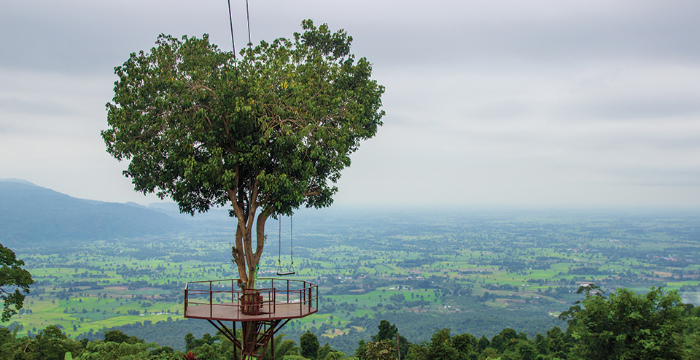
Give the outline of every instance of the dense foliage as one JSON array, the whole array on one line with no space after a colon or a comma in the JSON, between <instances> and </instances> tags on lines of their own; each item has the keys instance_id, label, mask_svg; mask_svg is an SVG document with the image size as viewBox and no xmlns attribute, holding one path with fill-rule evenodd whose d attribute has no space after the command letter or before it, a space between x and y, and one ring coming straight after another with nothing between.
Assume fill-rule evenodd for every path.
<instances>
[{"instance_id":1,"label":"dense foliage","mask_svg":"<svg viewBox=\"0 0 700 360\"><path fill-rule=\"evenodd\" d=\"M646 295L638 295L628 289L619 289L606 298L597 286L579 289L586 292L586 299L572 307L569 311L562 313L561 317L569 320L569 332L576 341L575 352L578 356L588 359L681 359L683 355L683 338L679 336L688 325L683 319L685 308L676 292L664 293L661 289L653 288Z\"/></svg>"},{"instance_id":2,"label":"dense foliage","mask_svg":"<svg viewBox=\"0 0 700 360\"><path fill-rule=\"evenodd\" d=\"M25 296L30 290L30 285L34 283L30 273L22 267L25 265L24 261L16 258L16 254L10 249L0 244L0 298L3 302L2 321L6 322L23 307Z\"/></svg>"},{"instance_id":3,"label":"dense foliage","mask_svg":"<svg viewBox=\"0 0 700 360\"><path fill-rule=\"evenodd\" d=\"M556 327L531 339L523 333L507 327L490 339L482 335L480 339L468 333L452 335L450 328L438 327L428 342L410 343L402 336L396 326L384 320L380 322L377 333L368 342L360 341L354 354L345 354L330 347L327 343L322 347L315 333L305 332L300 339L300 345L281 334L275 338L275 359L298 360L330 360L345 359L368 360L393 360L398 358L397 343L403 360L461 360L510 359L514 360L579 359L697 359L700 354L700 308L682 304L675 291L666 292L653 288L647 294L639 295L627 289L621 289L607 297L594 288L588 288L584 299L570 308L563 316L570 320L566 332ZM63 359L68 351L73 358L88 359L201 359L221 360L233 358L233 345L220 334L195 337L191 334L185 335L186 351L176 351L169 347L162 347L125 334L117 330L106 331L103 340L70 340L58 327L51 325L33 337L19 337L7 328L0 328L0 357L10 359ZM269 347L263 359L272 360L272 353Z\"/></svg>"}]
</instances>

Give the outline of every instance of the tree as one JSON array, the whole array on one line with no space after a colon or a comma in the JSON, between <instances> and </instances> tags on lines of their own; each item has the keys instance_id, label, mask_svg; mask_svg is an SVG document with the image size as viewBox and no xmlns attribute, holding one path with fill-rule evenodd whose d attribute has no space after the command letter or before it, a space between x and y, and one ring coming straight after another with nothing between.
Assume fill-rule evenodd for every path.
<instances>
[{"instance_id":1,"label":"tree","mask_svg":"<svg viewBox=\"0 0 700 360\"><path fill-rule=\"evenodd\" d=\"M517 334L512 328L506 328L498 334L493 337L490 343L490 347L491 347L497 350L501 353L505 351L507 347L511 345L516 343L519 338Z\"/></svg>"},{"instance_id":2,"label":"tree","mask_svg":"<svg viewBox=\"0 0 700 360\"><path fill-rule=\"evenodd\" d=\"M446 360L453 359L457 359L461 358L460 354L454 347L450 333L450 329L445 328L438 330L432 335L428 353L430 359L436 359L434 360L442 359Z\"/></svg>"},{"instance_id":3,"label":"tree","mask_svg":"<svg viewBox=\"0 0 700 360\"><path fill-rule=\"evenodd\" d=\"M0 297L5 305L2 314L2 322L8 322L12 315L16 314L18 310L22 309L25 297L30 291L30 285L34 283L29 272L21 267L26 264L21 260L17 259L15 254L11 249L7 248L0 244Z\"/></svg>"},{"instance_id":4,"label":"tree","mask_svg":"<svg viewBox=\"0 0 700 360\"><path fill-rule=\"evenodd\" d=\"M365 359L365 358L367 351L367 343L363 340L365 339L360 339L358 343L358 347L355 351L355 357L359 358L360 359Z\"/></svg>"},{"instance_id":5,"label":"tree","mask_svg":"<svg viewBox=\"0 0 700 360\"><path fill-rule=\"evenodd\" d=\"M109 128L101 133L110 154L119 160L131 160L123 175L131 178L136 190L144 193L156 193L160 198L171 197L185 213L205 212L214 206L228 206L237 223L232 255L244 287L254 288L255 272L264 248L265 223L268 218L291 214L301 206L321 208L331 204L341 170L350 165L350 155L358 149L360 141L374 136L384 114L380 109L384 88L371 79L371 64L364 58L357 59L349 53L352 40L343 30L332 33L326 24L316 28L310 19L302 22L304 33L295 33L293 40L279 39L242 50L240 62L232 52L223 52L209 42L208 36L178 39L161 34L150 53L133 53L125 63L114 70L117 75L112 102L107 104ZM253 247L253 228L257 240Z\"/></svg>"},{"instance_id":6,"label":"tree","mask_svg":"<svg viewBox=\"0 0 700 360\"><path fill-rule=\"evenodd\" d=\"M521 340L517 348L519 354L522 360L535 360L538 355L537 349L534 344L528 341Z\"/></svg>"},{"instance_id":7,"label":"tree","mask_svg":"<svg viewBox=\"0 0 700 360\"><path fill-rule=\"evenodd\" d=\"M683 317L684 306L676 290L665 292L660 288L652 288L646 295L639 295L627 288L619 289L608 297L604 296L598 287L579 288L579 293L585 292L585 299L574 304L562 317L568 320L571 336L577 340L573 351L585 359L681 359L683 352L682 339L680 335L686 326Z\"/></svg>"},{"instance_id":8,"label":"tree","mask_svg":"<svg viewBox=\"0 0 700 360\"><path fill-rule=\"evenodd\" d=\"M457 360L468 359L477 354L472 351L472 346L471 342L475 338L468 334L459 335L454 337L450 336L450 329L444 328L435 331L431 338L430 342L424 342L420 344L411 345L407 358L415 360Z\"/></svg>"},{"instance_id":9,"label":"tree","mask_svg":"<svg viewBox=\"0 0 700 360\"><path fill-rule=\"evenodd\" d=\"M336 350L332 350L322 359L325 360L336 360L345 359L347 358L345 354L343 352Z\"/></svg>"},{"instance_id":10,"label":"tree","mask_svg":"<svg viewBox=\"0 0 700 360\"><path fill-rule=\"evenodd\" d=\"M203 334L202 339L197 339L191 334L193 333L189 333L185 335L185 349L188 351L193 350L199 347L207 345L211 346L218 340L220 340L221 336L219 332L214 336L208 333ZM134 336L130 338L140 340ZM107 342L107 335L105 335L105 339ZM132 343L134 342L126 341Z\"/></svg>"},{"instance_id":11,"label":"tree","mask_svg":"<svg viewBox=\"0 0 700 360\"><path fill-rule=\"evenodd\" d=\"M275 359L283 359L287 355L298 355L299 349L294 341L289 339L283 339L279 345L275 344Z\"/></svg>"},{"instance_id":12,"label":"tree","mask_svg":"<svg viewBox=\"0 0 700 360\"><path fill-rule=\"evenodd\" d=\"M130 344L145 343L145 340L139 338L135 336L130 336L126 334L119 330L113 329L115 330L109 330L105 332L104 337L104 342L126 343ZM189 332L188 335L192 335Z\"/></svg>"},{"instance_id":13,"label":"tree","mask_svg":"<svg viewBox=\"0 0 700 360\"><path fill-rule=\"evenodd\" d=\"M140 342L132 344L127 342L123 343L109 342L88 342L85 349L87 354L83 354L82 359L97 360L122 359L145 359L152 358L151 351L158 348L158 344L154 343L146 343ZM182 358L181 355L176 358Z\"/></svg>"},{"instance_id":14,"label":"tree","mask_svg":"<svg viewBox=\"0 0 700 360\"><path fill-rule=\"evenodd\" d=\"M570 349L572 345L572 339L563 332L562 332L560 328L556 326L547 331L547 336L545 337L540 334L537 334L535 344L539 353L543 355L551 355L551 357L564 358L570 353Z\"/></svg>"},{"instance_id":15,"label":"tree","mask_svg":"<svg viewBox=\"0 0 700 360\"><path fill-rule=\"evenodd\" d=\"M390 323L386 320L381 320L378 326L378 330L377 334L371 337L372 341L375 342L387 340L393 340L395 344L397 335L399 336L399 348L403 358L409 352L409 343L406 338L398 334L398 329L395 325ZM400 295L403 297L403 294Z\"/></svg>"},{"instance_id":16,"label":"tree","mask_svg":"<svg viewBox=\"0 0 700 360\"><path fill-rule=\"evenodd\" d=\"M59 360L63 360L67 352L79 354L81 351L81 344L72 340L68 339L66 335L55 325L49 325L43 330L39 331L35 338L29 341L25 346L22 352L33 353L35 359ZM20 358L19 356L15 355L15 358Z\"/></svg>"},{"instance_id":17,"label":"tree","mask_svg":"<svg viewBox=\"0 0 700 360\"><path fill-rule=\"evenodd\" d=\"M108 342L123 343L128 341L129 340L129 336L121 331L116 329L114 330L110 330L105 332L104 337L104 341ZM188 333L189 336L192 333Z\"/></svg>"},{"instance_id":18,"label":"tree","mask_svg":"<svg viewBox=\"0 0 700 360\"><path fill-rule=\"evenodd\" d=\"M317 357L322 360L325 359L328 354L333 351L333 350L327 342L325 345L319 348Z\"/></svg>"},{"instance_id":19,"label":"tree","mask_svg":"<svg viewBox=\"0 0 700 360\"><path fill-rule=\"evenodd\" d=\"M485 336L485 334L483 334L481 338L476 342L477 352L481 352L490 347L490 342Z\"/></svg>"},{"instance_id":20,"label":"tree","mask_svg":"<svg viewBox=\"0 0 700 360\"><path fill-rule=\"evenodd\" d=\"M397 353L394 341L384 340L379 341L374 341L366 343L366 351L363 359L368 360L393 360L397 359L396 353Z\"/></svg>"},{"instance_id":21,"label":"tree","mask_svg":"<svg viewBox=\"0 0 700 360\"><path fill-rule=\"evenodd\" d=\"M389 340L395 339L396 335L397 335L398 331L397 327L393 324L390 323L386 320L381 320L378 326L378 330L377 334L372 336L372 341L376 341Z\"/></svg>"},{"instance_id":22,"label":"tree","mask_svg":"<svg viewBox=\"0 0 700 360\"><path fill-rule=\"evenodd\" d=\"M453 335L452 340L453 346L461 353L465 356L469 357L468 356L475 352L474 344L476 344L476 339L473 335L466 333L463 334L454 336Z\"/></svg>"},{"instance_id":23,"label":"tree","mask_svg":"<svg viewBox=\"0 0 700 360\"><path fill-rule=\"evenodd\" d=\"M301 355L306 358L311 359L316 359L318 355L320 344L316 335L307 330L305 333L300 336L300 341Z\"/></svg>"}]
</instances>

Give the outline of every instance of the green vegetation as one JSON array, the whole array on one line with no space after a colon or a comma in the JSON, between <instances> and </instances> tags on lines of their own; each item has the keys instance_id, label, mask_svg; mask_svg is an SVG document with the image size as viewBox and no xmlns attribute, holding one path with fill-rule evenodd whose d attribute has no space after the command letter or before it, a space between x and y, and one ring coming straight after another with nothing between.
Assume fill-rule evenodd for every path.
<instances>
[{"instance_id":1,"label":"green vegetation","mask_svg":"<svg viewBox=\"0 0 700 360\"><path fill-rule=\"evenodd\" d=\"M0 298L3 302L2 322L10 320L11 316L17 314L17 310L22 309L25 297L25 294L29 293L29 287L34 283L29 272L21 267L26 264L21 260L17 259L15 254L11 249L7 248L0 244Z\"/></svg>"},{"instance_id":2,"label":"green vegetation","mask_svg":"<svg viewBox=\"0 0 700 360\"><path fill-rule=\"evenodd\" d=\"M638 295L628 289L619 289L606 298L597 286L580 287L579 293L585 290L586 294L585 300L578 302L567 311L561 314L561 318L569 319L569 332L575 341L574 352L582 358L624 359L628 358L643 359L681 359L683 355L683 337L679 336L690 324L683 319L684 312L692 309L692 304L688 309L681 303L681 299L674 290L666 295L661 289L652 288L646 295Z\"/></svg>"},{"instance_id":3,"label":"green vegetation","mask_svg":"<svg viewBox=\"0 0 700 360\"><path fill-rule=\"evenodd\" d=\"M556 327L567 328L557 317L582 296L576 293L581 283L594 282L611 294L623 287L646 294L651 286L677 290L684 303L695 303L699 293L700 259L696 237L700 222L693 216L629 216L576 214L525 216L516 214L436 215L436 219L408 214L376 213L339 213L331 211L323 214L302 213L295 216L295 264L300 278L321 284L320 313L292 321L283 329L288 339L298 340L307 330L317 336L320 342L347 354L353 354L360 339L367 341L382 318L397 326L409 342L429 341L434 328L450 328L452 333L493 337L508 327L533 338ZM183 336L191 331L197 338L212 330L206 321L182 320L183 285L188 281L236 277L237 271L230 261L230 224L205 221L193 223L194 229L175 235L51 246L46 244L15 249L36 281L21 310L7 326L20 336L33 335L52 323L72 338L101 339L106 329L117 328L163 346L184 350ZM277 262L276 254L269 254L261 259L260 276L274 275ZM267 230L276 235L276 227Z\"/></svg>"},{"instance_id":4,"label":"green vegetation","mask_svg":"<svg viewBox=\"0 0 700 360\"><path fill-rule=\"evenodd\" d=\"M570 320L567 331L554 327L532 339L523 333L507 327L488 340L483 334L480 338L468 333L453 336L449 328L437 328L428 342L410 343L399 333L399 328L385 320L380 320L377 333L367 342L360 339L351 357L327 344L321 346L317 335L308 330L301 335L299 345L282 334L275 337L274 359L299 360L332 360L345 359L368 360L470 360L493 359L513 360L582 359L697 359L700 330L700 308L682 304L675 290L668 292L653 288L645 295L639 295L627 289L622 289L606 298L597 286L579 287L578 294L585 290L586 296L562 315ZM84 359L105 359L122 358L151 360L162 359L232 359L234 350L232 344L218 332L213 336L208 333L198 338L189 333L185 336L186 349L182 352L145 341L117 330L106 331L103 340L90 341L86 339L75 341L69 339L55 326L51 325L32 339L27 337L19 338L7 329L0 329L0 354L5 358L20 358L62 359L65 353L75 354ZM269 347L261 359L273 360L273 351ZM241 329L235 335L241 340Z\"/></svg>"}]
</instances>

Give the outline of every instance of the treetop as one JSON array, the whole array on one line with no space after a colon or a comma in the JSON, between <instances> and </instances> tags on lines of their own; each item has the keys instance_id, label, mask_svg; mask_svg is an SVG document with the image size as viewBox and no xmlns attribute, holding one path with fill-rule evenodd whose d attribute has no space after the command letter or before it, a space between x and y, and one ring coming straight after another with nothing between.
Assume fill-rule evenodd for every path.
<instances>
[{"instance_id":1,"label":"treetop","mask_svg":"<svg viewBox=\"0 0 700 360\"><path fill-rule=\"evenodd\" d=\"M114 69L118 79L115 83L113 100L107 104L109 128L101 133L108 152L119 160L131 160L124 175L131 178L137 191L156 194L161 198L170 197L178 203L181 211L189 213L204 212L213 206L234 205L230 215L246 220L260 207L267 216L288 215L300 206L321 207L330 205L342 169L350 165L350 154L358 149L360 141L373 137L382 123L381 98L384 88L371 78L372 65L364 58L356 59L350 52L351 38L343 29L332 33L326 23L316 28L310 19L302 22L303 33L295 33L292 40L282 38L241 49L239 59L209 43L209 36L176 38L161 34L150 52L132 53L124 64Z\"/></svg>"}]
</instances>

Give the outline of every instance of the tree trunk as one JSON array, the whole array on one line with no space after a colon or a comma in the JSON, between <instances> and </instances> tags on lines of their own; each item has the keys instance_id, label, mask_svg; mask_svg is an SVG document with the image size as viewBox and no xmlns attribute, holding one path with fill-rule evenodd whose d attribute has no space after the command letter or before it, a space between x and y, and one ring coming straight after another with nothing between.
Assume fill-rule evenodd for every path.
<instances>
[{"instance_id":1,"label":"tree trunk","mask_svg":"<svg viewBox=\"0 0 700 360\"><path fill-rule=\"evenodd\" d=\"M232 202L237 221L235 244L232 249L233 260L237 267L239 277L242 282L244 289L254 290L256 283L256 271L264 249L265 233L265 224L268 217L273 212L274 207L268 208L255 217L259 205L255 200L257 190L251 194L252 203L247 204L237 201L235 191L229 190L228 192ZM259 322L255 321L242 322L242 342L244 354L249 354L257 347ZM257 292L253 291L242 295L242 299L248 304L241 310L252 313L258 311L257 306L258 296ZM256 233L256 244L255 251L253 251L252 232L254 224Z\"/></svg>"}]
</instances>

